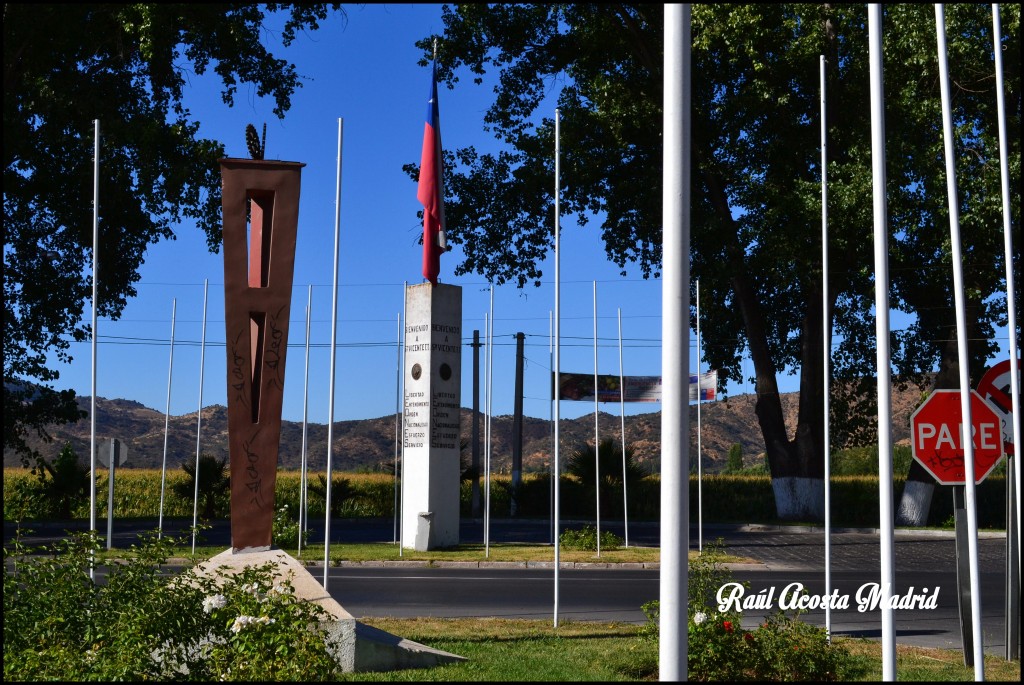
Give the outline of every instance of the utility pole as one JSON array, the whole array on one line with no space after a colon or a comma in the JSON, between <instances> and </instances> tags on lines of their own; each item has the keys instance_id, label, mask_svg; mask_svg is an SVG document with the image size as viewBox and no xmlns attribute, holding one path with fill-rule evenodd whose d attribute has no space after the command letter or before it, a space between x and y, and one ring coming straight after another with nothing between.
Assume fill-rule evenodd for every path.
<instances>
[{"instance_id":1,"label":"utility pole","mask_svg":"<svg viewBox=\"0 0 1024 685\"><path fill-rule=\"evenodd\" d=\"M480 431L479 422L480 418L479 409L479 349L481 345L479 338L479 330L473 330L473 380L472 447L472 468L471 509L473 518L479 518L481 514L480 509L480 487L479 483L480 463L479 435Z\"/></svg>"},{"instance_id":2,"label":"utility pole","mask_svg":"<svg viewBox=\"0 0 1024 685\"><path fill-rule=\"evenodd\" d=\"M518 496L521 483L522 461L523 415L523 383L524 361L524 333L518 332L516 336L516 354L515 387L512 447L512 489L510 503L510 515L514 517L518 512Z\"/></svg>"}]
</instances>

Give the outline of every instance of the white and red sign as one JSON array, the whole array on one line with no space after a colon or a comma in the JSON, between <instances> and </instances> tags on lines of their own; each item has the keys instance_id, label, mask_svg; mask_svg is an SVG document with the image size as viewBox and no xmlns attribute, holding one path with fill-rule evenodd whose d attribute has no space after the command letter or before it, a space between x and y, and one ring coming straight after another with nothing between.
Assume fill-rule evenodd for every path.
<instances>
[{"instance_id":1,"label":"white and red sign","mask_svg":"<svg viewBox=\"0 0 1024 685\"><path fill-rule=\"evenodd\" d=\"M964 445L960 390L936 390L914 413L911 418L912 456L941 484L956 485L965 484ZM1003 455L1000 417L977 391L971 390L971 432L975 466L975 480L978 484L987 477Z\"/></svg>"},{"instance_id":2,"label":"white and red sign","mask_svg":"<svg viewBox=\"0 0 1024 685\"><path fill-rule=\"evenodd\" d=\"M1013 451L1013 423L1011 377L1011 368L1010 359L1006 359L987 370L978 384L977 391L984 398L1000 418L1002 438L1004 442L1007 453ZM1018 370L1022 367L1018 361Z\"/></svg>"}]
</instances>

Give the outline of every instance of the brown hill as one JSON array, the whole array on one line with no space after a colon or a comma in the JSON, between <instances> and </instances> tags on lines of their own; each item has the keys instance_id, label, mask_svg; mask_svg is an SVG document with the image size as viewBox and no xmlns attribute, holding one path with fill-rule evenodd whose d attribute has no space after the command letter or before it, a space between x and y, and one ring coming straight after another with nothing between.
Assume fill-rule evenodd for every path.
<instances>
[{"instance_id":1,"label":"brown hill","mask_svg":"<svg viewBox=\"0 0 1024 685\"><path fill-rule=\"evenodd\" d=\"M754 411L754 394L734 396L701 405L700 443L704 469L708 472L721 471L731 445L740 443L747 466L760 462L765 447ZM97 440L117 437L128 444L128 468L160 468L164 456L165 414L129 400L97 398ZM395 454L395 414L377 418L335 422L332 467L336 471L393 470ZM633 447L638 460L654 472L659 468L661 412L625 417L627 440ZM178 469L182 463L196 459L197 413L169 417L167 432L167 468ZM552 424L546 419L524 417L523 428L524 471L549 469ZM84 461L89 459L90 421L85 419L75 424L51 427L52 443L36 440L34 446L51 460L67 440ZM213 405L202 410L200 450L218 457L227 457L227 415L225 406ZM511 461L512 415L503 415L492 419L493 451L492 473L508 473ZM920 389L893 392L892 403L894 440L901 443L909 439L909 417L922 396ZM563 455L568 456L575 449L594 439L594 418L592 413L573 420L563 420L561 431ZM302 422L283 421L279 465L285 469L297 469L301 465L302 441ZM308 464L311 470L326 469L326 424L309 423L307 427ZM600 436L618 439L620 428L619 414L599 412ZM791 433L795 428L798 393L783 394L783 412ZM690 406L691 456L697 452L697 407ZM463 408L461 419L463 439L468 443L471 435L471 410ZM18 457L5 451L4 466L20 465ZM79 397L79 408L89 411L89 397ZM464 458L468 465L471 451L467 448Z\"/></svg>"}]
</instances>

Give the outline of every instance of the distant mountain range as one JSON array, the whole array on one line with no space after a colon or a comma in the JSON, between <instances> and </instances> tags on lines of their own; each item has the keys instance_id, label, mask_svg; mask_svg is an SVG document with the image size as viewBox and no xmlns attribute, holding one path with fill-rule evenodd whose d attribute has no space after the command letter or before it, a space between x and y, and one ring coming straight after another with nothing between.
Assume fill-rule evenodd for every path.
<instances>
[{"instance_id":1,"label":"distant mountain range","mask_svg":"<svg viewBox=\"0 0 1024 685\"><path fill-rule=\"evenodd\" d=\"M760 464L766 448L754 412L754 395L746 394L701 404L700 444L704 470L710 474L722 470L731 445L740 443L746 466ZM130 400L97 398L96 441L117 437L128 445L128 468L160 468L164 456L165 414ZM396 440L396 416L392 414L376 418L335 422L333 436L332 469L338 471L393 471ZM640 463L657 472L660 452L661 413L657 412L625 417L626 436ZM167 432L167 463L170 470L196 458L197 413L171 416ZM551 421L525 416L523 423L523 471L547 470L551 451ZM69 441L82 460L89 460L90 420L84 419L77 423L50 427L51 443L36 439L32 444L49 458L55 457L65 442ZM222 405L212 405L202 410L200 451L220 458L228 455L227 409ZM510 471L513 416L505 415L492 418L492 473L506 473ZM573 420L563 419L561 430L563 458L594 439L594 416L590 414ZM301 464L303 423L282 421L279 468L298 469ZM893 394L893 437L896 442L909 440L909 417L921 394L918 389ZM309 470L326 470L327 424L307 424L307 459ZM600 437L619 439L621 420L617 413L598 412ZM782 395L783 409L789 431L795 430L798 392ZM468 444L472 435L472 410L461 409L461 435ZM691 457L697 453L697 405L690 405ZM4 451L4 466L21 465L17 456ZM88 412L90 397L78 397L79 407ZM472 452L467 447L463 460L468 464ZM483 441L483 420L481 416L480 433Z\"/></svg>"}]
</instances>

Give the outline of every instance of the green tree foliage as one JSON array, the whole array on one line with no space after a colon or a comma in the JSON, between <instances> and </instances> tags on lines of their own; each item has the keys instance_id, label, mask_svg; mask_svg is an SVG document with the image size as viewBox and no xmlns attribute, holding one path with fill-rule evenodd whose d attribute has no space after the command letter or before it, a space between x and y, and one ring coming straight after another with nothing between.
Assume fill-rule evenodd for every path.
<instances>
[{"instance_id":1,"label":"green tree foliage","mask_svg":"<svg viewBox=\"0 0 1024 685\"><path fill-rule=\"evenodd\" d=\"M286 15L280 41L287 47L300 31L315 30L333 5L179 4L3 4L4 75L4 306L4 446L31 457L25 438L32 430L47 438L46 424L79 420L73 391L58 392L49 385L59 377L52 362L70 362L69 341L84 341L91 332L82 312L92 297L93 172L94 120L101 121L99 255L98 316L117 318L134 290L147 246L174 237L175 226L182 221L194 222L206 235L211 251L220 245L220 178L217 160L225 155L224 143L199 136L199 126L181 100L190 79L211 70L221 79L223 104L232 107L239 85L274 99L274 114L283 117L302 78L292 64L271 54L264 45L266 17L280 12Z\"/></svg>"},{"instance_id":2,"label":"green tree foliage","mask_svg":"<svg viewBox=\"0 0 1024 685\"><path fill-rule=\"evenodd\" d=\"M740 473L743 469L742 445L738 443L733 443L728 450L725 472L728 473Z\"/></svg>"},{"instance_id":3,"label":"green tree foliage","mask_svg":"<svg viewBox=\"0 0 1024 685\"><path fill-rule=\"evenodd\" d=\"M869 60L866 6L822 4L706 4L692 7L692 276L713 306L701 309L707 360L724 381L742 381L741 359L748 351L753 363L758 417L772 477L823 478L823 292L827 292L833 349L833 445L855 444L874 432L873 392L876 369ZM438 73L454 88L467 70L477 83L494 83L495 98L484 119L503 146L496 154L468 148L447 152L446 213L449 240L466 254L456 273L480 273L492 281L540 284L542 259L553 249L554 108L561 110L561 209L585 229L595 222L610 261L650 278L660 275L663 7L631 4L446 5L438 50ZM938 366L956 364L951 260L934 13L931 6L904 4L883 7L890 305L917 317L910 329L892 335L892 359L899 382L918 380ZM988 5L959 4L945 8L951 74L972 373L977 375L993 351L993 326L1005 322L1005 287L991 10ZM1008 131L1020 127L1019 6L1001 6ZM829 206L829 284L823 289L821 255L820 56L826 57ZM788 370L801 373L798 425L786 427L776 379ZM1019 186L1019 135L1009 139L1010 188ZM1012 196L1012 223L1019 226L1019 195ZM420 41L427 62L434 36ZM779 515L820 516L821 512L784 512Z\"/></svg>"},{"instance_id":4,"label":"green tree foliage","mask_svg":"<svg viewBox=\"0 0 1024 685\"><path fill-rule=\"evenodd\" d=\"M226 457L220 460L210 454L201 454L198 460L198 495L200 516L205 520L211 520L224 515L229 501L230 476L228 470L228 461ZM186 461L181 467L188 479L173 484L174 493L179 497L190 501L196 499L196 478L197 466L196 462Z\"/></svg>"}]
</instances>

